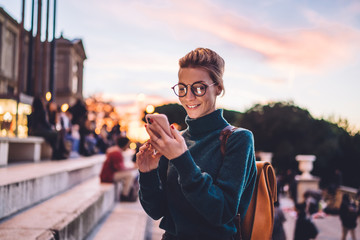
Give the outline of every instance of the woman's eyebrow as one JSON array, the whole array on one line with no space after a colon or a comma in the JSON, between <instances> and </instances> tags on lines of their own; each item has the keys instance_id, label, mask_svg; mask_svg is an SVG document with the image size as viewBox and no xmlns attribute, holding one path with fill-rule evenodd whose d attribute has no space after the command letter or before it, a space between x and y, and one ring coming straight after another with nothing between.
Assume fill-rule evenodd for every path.
<instances>
[{"instance_id":1,"label":"woman's eyebrow","mask_svg":"<svg viewBox=\"0 0 360 240\"><path fill-rule=\"evenodd\" d=\"M197 81L191 84L186 84L182 82L178 82L178 84L191 85L198 83L206 83L206 81L202 80L198 80L200 81Z\"/></svg>"}]
</instances>

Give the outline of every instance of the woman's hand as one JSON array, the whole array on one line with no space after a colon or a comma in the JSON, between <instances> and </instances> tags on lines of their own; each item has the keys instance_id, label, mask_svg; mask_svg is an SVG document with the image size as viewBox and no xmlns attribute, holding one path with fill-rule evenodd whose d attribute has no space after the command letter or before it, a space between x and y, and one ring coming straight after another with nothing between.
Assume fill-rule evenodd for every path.
<instances>
[{"instance_id":1,"label":"woman's hand","mask_svg":"<svg viewBox=\"0 0 360 240\"><path fill-rule=\"evenodd\" d=\"M170 129L172 136L172 137L168 136L165 131L161 128L161 126L154 121L152 125L150 130L149 125L146 125L146 129L150 137L150 140L151 144L154 148L168 159L170 160L178 157L184 153L186 150L187 152L187 147L184 139L178 131L171 125ZM157 134L154 133L156 132Z\"/></svg>"},{"instance_id":2,"label":"woman's hand","mask_svg":"<svg viewBox=\"0 0 360 240\"><path fill-rule=\"evenodd\" d=\"M149 172L152 170L156 169L158 166L159 161L162 154L158 152L156 153L154 148L153 148L149 142L148 142L139 148L139 152L136 155L136 164L138 167L140 172Z\"/></svg>"}]
</instances>

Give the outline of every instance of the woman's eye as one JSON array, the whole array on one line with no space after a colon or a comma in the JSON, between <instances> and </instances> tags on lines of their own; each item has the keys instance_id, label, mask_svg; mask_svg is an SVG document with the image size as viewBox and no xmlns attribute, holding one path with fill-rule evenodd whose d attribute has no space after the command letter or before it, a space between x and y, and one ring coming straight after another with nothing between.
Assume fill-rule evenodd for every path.
<instances>
[{"instance_id":1,"label":"woman's eye","mask_svg":"<svg viewBox=\"0 0 360 240\"><path fill-rule=\"evenodd\" d=\"M201 84L199 85L197 85L193 86L196 93L200 94L204 92L205 90L205 86Z\"/></svg>"}]
</instances>

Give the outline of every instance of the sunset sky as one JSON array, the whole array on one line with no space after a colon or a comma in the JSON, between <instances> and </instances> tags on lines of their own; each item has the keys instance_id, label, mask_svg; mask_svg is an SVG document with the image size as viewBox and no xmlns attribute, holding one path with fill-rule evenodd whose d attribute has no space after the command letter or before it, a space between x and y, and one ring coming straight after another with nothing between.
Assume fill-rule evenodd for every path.
<instances>
[{"instance_id":1,"label":"sunset sky","mask_svg":"<svg viewBox=\"0 0 360 240\"><path fill-rule=\"evenodd\" d=\"M178 59L197 47L207 47L219 53L226 62L224 78L226 93L218 102L219 107L235 110L243 111L257 103L292 100L296 105L308 109L314 117L325 117L334 116L348 119L350 123L360 129L360 0L262 0L258 1L250 0L130 0L57 0L57 17L56 36L60 37L61 31L64 37L69 39L82 38L88 58L85 63L84 88L85 97L95 93L103 93L105 97L112 98L121 104L135 101L138 94L143 93L149 103L155 98L177 101L171 89L177 81ZM0 6L19 22L21 13L21 0L0 0ZM25 27L30 28L30 19L31 1L27 0ZM45 17L45 1L43 0L43 16Z\"/></svg>"}]
</instances>

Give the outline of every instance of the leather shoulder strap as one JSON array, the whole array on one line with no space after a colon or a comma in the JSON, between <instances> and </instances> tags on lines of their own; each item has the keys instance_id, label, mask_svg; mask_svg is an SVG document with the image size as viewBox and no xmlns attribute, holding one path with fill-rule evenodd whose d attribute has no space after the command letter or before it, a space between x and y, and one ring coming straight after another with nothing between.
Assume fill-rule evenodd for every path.
<instances>
[{"instance_id":1,"label":"leather shoulder strap","mask_svg":"<svg viewBox=\"0 0 360 240\"><path fill-rule=\"evenodd\" d=\"M223 157L225 156L226 149L226 145L227 141L230 136L237 128L231 125L228 125L221 131L220 136L219 138L221 143L220 145L220 149Z\"/></svg>"}]
</instances>

